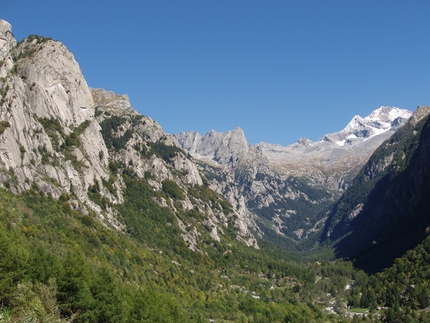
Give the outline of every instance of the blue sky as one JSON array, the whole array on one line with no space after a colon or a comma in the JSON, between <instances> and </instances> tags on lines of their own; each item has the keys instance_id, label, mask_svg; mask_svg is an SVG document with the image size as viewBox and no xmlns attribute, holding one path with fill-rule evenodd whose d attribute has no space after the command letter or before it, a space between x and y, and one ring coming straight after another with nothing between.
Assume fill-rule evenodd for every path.
<instances>
[{"instance_id":1,"label":"blue sky","mask_svg":"<svg viewBox=\"0 0 430 323\"><path fill-rule=\"evenodd\" d=\"M89 86L128 94L135 109L159 122L165 131L171 134L191 130L204 134L212 129L221 132L241 127L250 143L268 142L286 145L293 143L303 136L315 141L324 134L340 130L357 114L365 116L382 105L391 105L415 111L417 105L430 105L430 1L306 0L261 1L205 0L166 1L160 0L99 0L57 0L1 0L0 18L11 22L15 37L20 40L32 33L62 41L76 57Z\"/></svg>"}]
</instances>

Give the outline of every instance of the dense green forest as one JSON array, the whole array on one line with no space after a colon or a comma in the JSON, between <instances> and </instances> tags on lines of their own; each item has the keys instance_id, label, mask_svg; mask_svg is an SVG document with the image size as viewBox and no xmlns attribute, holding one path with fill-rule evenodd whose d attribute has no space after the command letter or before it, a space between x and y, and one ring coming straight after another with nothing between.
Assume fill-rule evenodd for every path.
<instances>
[{"instance_id":1,"label":"dense green forest","mask_svg":"<svg viewBox=\"0 0 430 323\"><path fill-rule=\"evenodd\" d=\"M171 211L151 202L151 191L142 180L129 180L125 203L119 207L130 232L122 232L106 228L90 212L87 216L70 208L67 195L55 200L42 194L35 188L20 195L13 195L5 190L0 190L0 305L0 319L6 322L203 322L213 319L217 322L344 322L357 321L426 322L428 317L425 309L429 304L428 288L430 239L400 259L389 269L370 277L363 272L355 270L349 262L300 262L289 260L291 256L262 243L262 251L250 248L232 239L228 244L208 243L204 248L204 253L189 251L180 237ZM336 308L337 314L330 314L326 307ZM164 194L171 194L171 188Z\"/></svg>"},{"instance_id":2,"label":"dense green forest","mask_svg":"<svg viewBox=\"0 0 430 323\"><path fill-rule=\"evenodd\" d=\"M274 250L261 251L246 247L232 239L228 249L220 244L207 245L206 254L190 251L179 237L175 225L165 226L161 225L173 220L169 210L157 206L144 197L138 203L129 196L146 191L138 180L130 186L128 201L122 207L123 215L130 227L130 233L108 229L99 223L94 214L84 215L71 209L66 196L56 200L44 195L34 188L21 195L14 195L4 190L0 191L1 206L0 211L0 274L1 320L7 322L19 321L48 322L203 322L211 319L235 322L307 322L346 321L340 316L327 314L317 298L329 290L334 294L342 290L355 273L350 265L333 264L315 265L299 264L286 260L288 255L281 255ZM136 212L144 205L149 211L144 214ZM315 283L320 275L324 276L324 283ZM139 225L137 217L145 218ZM346 265L347 270L335 269Z\"/></svg>"}]
</instances>

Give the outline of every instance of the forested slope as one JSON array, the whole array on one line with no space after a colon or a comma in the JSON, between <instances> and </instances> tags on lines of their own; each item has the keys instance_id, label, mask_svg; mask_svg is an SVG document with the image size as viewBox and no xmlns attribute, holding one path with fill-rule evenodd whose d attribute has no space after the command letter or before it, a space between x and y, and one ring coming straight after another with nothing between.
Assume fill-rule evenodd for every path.
<instances>
[{"instance_id":1,"label":"forested slope","mask_svg":"<svg viewBox=\"0 0 430 323\"><path fill-rule=\"evenodd\" d=\"M84 215L71 209L64 197L55 200L34 189L19 195L13 195L4 190L0 191L1 206L0 213L0 287L1 303L0 314L4 321L29 320L44 322L52 321L99 322L202 322L211 319L221 319L238 322L265 322L284 321L290 318L295 322L310 322L343 321L339 316L325 314L321 301L326 289L341 290L351 280L352 268L343 277L331 281L328 273L324 285L314 284L320 271L319 266L311 267L286 260L287 255L268 248L263 252L247 247L232 239L230 243L208 245L203 254L189 250L173 229L164 232L160 225L170 214L168 209L152 205L143 196L138 203L148 203L153 216L134 223L134 232L128 234L106 228L95 219L93 214ZM120 208L128 209L122 216L131 219L140 205L127 201ZM337 266L327 263L328 268Z\"/></svg>"}]
</instances>

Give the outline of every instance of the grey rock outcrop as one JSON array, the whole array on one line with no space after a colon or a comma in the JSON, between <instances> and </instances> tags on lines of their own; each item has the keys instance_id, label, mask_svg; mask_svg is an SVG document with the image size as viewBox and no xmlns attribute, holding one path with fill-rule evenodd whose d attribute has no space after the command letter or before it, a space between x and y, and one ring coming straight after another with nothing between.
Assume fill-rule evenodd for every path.
<instances>
[{"instance_id":1,"label":"grey rock outcrop","mask_svg":"<svg viewBox=\"0 0 430 323\"><path fill-rule=\"evenodd\" d=\"M213 161L221 165L229 165L233 167L237 165L239 160L244 158L250 149L242 129L238 127L232 131L228 131L227 133L220 133L213 130L202 137L200 134L192 131L191 132L175 134L174 137L180 142L182 147L195 157Z\"/></svg>"},{"instance_id":2,"label":"grey rock outcrop","mask_svg":"<svg viewBox=\"0 0 430 323\"><path fill-rule=\"evenodd\" d=\"M16 41L12 33L12 27L7 21L0 19L0 59L2 60L6 58L12 48L16 45Z\"/></svg>"},{"instance_id":3,"label":"grey rock outcrop","mask_svg":"<svg viewBox=\"0 0 430 323\"><path fill-rule=\"evenodd\" d=\"M11 49L16 46L16 41L12 33L12 26L8 22L4 20L0 20L0 77L2 78L6 77L7 73L13 66L13 60L10 54Z\"/></svg>"}]
</instances>

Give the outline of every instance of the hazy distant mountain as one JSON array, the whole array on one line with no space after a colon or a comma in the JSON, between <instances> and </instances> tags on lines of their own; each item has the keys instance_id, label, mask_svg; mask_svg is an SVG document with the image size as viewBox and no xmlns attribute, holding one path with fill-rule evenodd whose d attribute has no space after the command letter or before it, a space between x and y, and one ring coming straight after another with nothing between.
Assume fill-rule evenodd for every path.
<instances>
[{"instance_id":1,"label":"hazy distant mountain","mask_svg":"<svg viewBox=\"0 0 430 323\"><path fill-rule=\"evenodd\" d=\"M202 167L207 177L211 179L212 187L227 197L240 213L244 214L252 228L267 239L287 238L284 243L291 245L291 241L296 241L306 238L308 234L320 230L323 220L317 215L340 196L341 192L347 188L374 150L408 120L413 112L393 107L380 107L364 118L356 115L342 131L325 135L315 143L303 137L296 143L286 147L279 145L264 143L251 146L247 143L244 133L240 128L224 133L212 131L203 136L195 132L187 132L174 135L180 144L195 158L203 162Z\"/></svg>"},{"instance_id":2,"label":"hazy distant mountain","mask_svg":"<svg viewBox=\"0 0 430 323\"><path fill-rule=\"evenodd\" d=\"M258 146L269 160L270 165L291 175L308 177L313 181L319 182L331 188L345 189L374 150L408 120L413 112L403 109L382 106L366 117L354 116L345 128L338 132L325 135L315 143L306 138L302 138L295 144L285 147L278 145L263 143Z\"/></svg>"}]
</instances>

